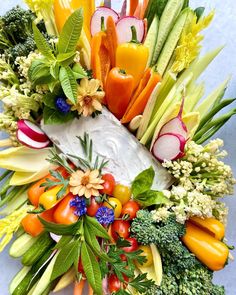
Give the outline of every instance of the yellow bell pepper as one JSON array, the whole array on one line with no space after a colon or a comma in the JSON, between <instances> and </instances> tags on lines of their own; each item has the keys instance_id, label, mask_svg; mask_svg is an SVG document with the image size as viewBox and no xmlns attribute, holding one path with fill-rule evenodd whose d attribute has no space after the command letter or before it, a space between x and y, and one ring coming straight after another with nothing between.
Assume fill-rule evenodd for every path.
<instances>
[{"instance_id":1,"label":"yellow bell pepper","mask_svg":"<svg viewBox=\"0 0 236 295\"><path fill-rule=\"evenodd\" d=\"M125 70L128 75L132 75L134 78L134 89L136 89L143 75L147 65L149 54L149 49L145 46L141 44L137 41L137 35L136 30L134 26L131 27L132 33L132 38L131 42L127 43L121 44L117 47L116 56L116 67Z\"/></svg>"},{"instance_id":2,"label":"yellow bell pepper","mask_svg":"<svg viewBox=\"0 0 236 295\"><path fill-rule=\"evenodd\" d=\"M224 238L225 234L225 227L221 222L214 218L207 218L203 219L198 217L194 217L190 218L190 220L193 224L207 232L216 238L216 239L221 240Z\"/></svg>"},{"instance_id":3,"label":"yellow bell pepper","mask_svg":"<svg viewBox=\"0 0 236 295\"><path fill-rule=\"evenodd\" d=\"M223 269L227 261L229 254L229 250L227 246L222 242L217 239L210 234L199 227L188 221L186 224L186 233L182 240L188 249L205 265L212 271L217 271Z\"/></svg>"},{"instance_id":4,"label":"yellow bell pepper","mask_svg":"<svg viewBox=\"0 0 236 295\"><path fill-rule=\"evenodd\" d=\"M40 196L39 201L39 205L40 205L46 210L50 209L56 205L56 204L62 200L62 198L58 199L57 195L61 188L62 188L61 184L60 186L57 186L45 192ZM69 188L68 187L64 196L66 196L69 192Z\"/></svg>"}]
</instances>

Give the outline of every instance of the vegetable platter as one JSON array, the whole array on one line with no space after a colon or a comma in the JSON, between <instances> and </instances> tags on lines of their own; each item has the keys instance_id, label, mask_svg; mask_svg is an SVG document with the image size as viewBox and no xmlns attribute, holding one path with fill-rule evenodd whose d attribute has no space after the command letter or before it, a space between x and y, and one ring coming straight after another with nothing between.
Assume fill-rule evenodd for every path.
<instances>
[{"instance_id":1,"label":"vegetable platter","mask_svg":"<svg viewBox=\"0 0 236 295\"><path fill-rule=\"evenodd\" d=\"M0 128L9 136L0 142L0 168L4 169L1 176L0 198L0 253L9 245L9 256L20 261L22 266L9 285L9 295L44 295L59 292L72 285L71 294L164 295L168 294L177 295L226 295L224 287L213 284L213 274L225 268L232 260L232 246L227 244L226 229L228 209L222 198L233 194L235 181L231 167L221 160L228 154L222 149L223 141L215 137L216 132L236 114L235 99L224 96L229 81L227 77L212 93L206 93L204 84L198 78L223 49L222 45L203 55L201 49L205 29L210 26L214 18L215 11L206 13L203 6L193 10L187 0L160 0L124 1L121 9L115 11L113 1L105 1L98 6L91 0L51 0L37 1L25 0L28 8L14 7L0 18L0 96L3 108L0 118Z\"/></svg>"}]
</instances>

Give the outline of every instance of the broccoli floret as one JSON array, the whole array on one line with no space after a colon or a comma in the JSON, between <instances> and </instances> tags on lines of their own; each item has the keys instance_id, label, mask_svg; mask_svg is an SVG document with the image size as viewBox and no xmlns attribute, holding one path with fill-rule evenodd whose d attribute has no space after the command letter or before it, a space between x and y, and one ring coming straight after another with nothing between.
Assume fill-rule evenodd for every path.
<instances>
[{"instance_id":1,"label":"broccoli floret","mask_svg":"<svg viewBox=\"0 0 236 295\"><path fill-rule=\"evenodd\" d=\"M28 56L30 52L34 51L36 49L36 45L34 40L33 37L29 36L24 43L20 43L16 45L12 48L10 48L7 52L8 55L14 60L19 56Z\"/></svg>"}]
</instances>

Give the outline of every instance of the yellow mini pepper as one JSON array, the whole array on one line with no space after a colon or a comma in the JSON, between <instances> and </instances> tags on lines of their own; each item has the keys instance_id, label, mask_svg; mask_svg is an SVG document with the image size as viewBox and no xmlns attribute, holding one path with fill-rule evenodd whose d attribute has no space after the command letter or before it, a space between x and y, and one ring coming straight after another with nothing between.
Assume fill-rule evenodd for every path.
<instances>
[{"instance_id":1,"label":"yellow mini pepper","mask_svg":"<svg viewBox=\"0 0 236 295\"><path fill-rule=\"evenodd\" d=\"M126 71L126 73L133 76L134 78L134 90L137 87L144 73L148 61L149 53L149 49L145 46L138 42L136 29L133 25L131 28L132 32L132 38L131 42L127 43L121 44L117 47L116 56L116 67L120 68Z\"/></svg>"},{"instance_id":2,"label":"yellow mini pepper","mask_svg":"<svg viewBox=\"0 0 236 295\"><path fill-rule=\"evenodd\" d=\"M225 244L214 237L210 233L188 221L186 224L186 233L182 240L188 249L205 265L212 271L217 271L223 269L227 261L229 254L229 249Z\"/></svg>"},{"instance_id":3,"label":"yellow mini pepper","mask_svg":"<svg viewBox=\"0 0 236 295\"><path fill-rule=\"evenodd\" d=\"M40 205L46 210L50 209L55 206L58 202L60 202L62 198L59 199L57 195L60 190L61 190L62 186L60 185L57 186L45 192L40 196L39 201L39 205ZM69 192L69 188L67 188L66 193L63 195L66 196Z\"/></svg>"}]
</instances>

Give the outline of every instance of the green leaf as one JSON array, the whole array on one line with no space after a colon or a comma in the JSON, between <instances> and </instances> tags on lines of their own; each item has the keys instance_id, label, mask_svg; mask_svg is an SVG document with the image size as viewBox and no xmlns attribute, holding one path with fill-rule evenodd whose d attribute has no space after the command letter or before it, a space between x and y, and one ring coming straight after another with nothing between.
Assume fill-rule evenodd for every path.
<instances>
[{"instance_id":1,"label":"green leaf","mask_svg":"<svg viewBox=\"0 0 236 295\"><path fill-rule=\"evenodd\" d=\"M47 93L47 94L43 96L43 101L44 105L52 109L57 110L55 103L55 99L56 97L54 93Z\"/></svg>"},{"instance_id":2,"label":"green leaf","mask_svg":"<svg viewBox=\"0 0 236 295\"><path fill-rule=\"evenodd\" d=\"M157 205L164 204L168 203L169 201L164 195L163 193L159 191L149 190L145 192L133 198L143 207L148 207L153 205Z\"/></svg>"},{"instance_id":3,"label":"green leaf","mask_svg":"<svg viewBox=\"0 0 236 295\"><path fill-rule=\"evenodd\" d=\"M28 74L30 81L34 83L36 85L42 84L46 84L54 80L50 73L50 68L44 59L40 59L42 60L37 60L33 61L29 69Z\"/></svg>"},{"instance_id":4,"label":"green leaf","mask_svg":"<svg viewBox=\"0 0 236 295\"><path fill-rule=\"evenodd\" d=\"M149 167L151 168L145 170L138 175L133 182L131 187L132 193L134 196L135 197L151 189L155 175L155 173L153 167Z\"/></svg>"},{"instance_id":5,"label":"green leaf","mask_svg":"<svg viewBox=\"0 0 236 295\"><path fill-rule=\"evenodd\" d=\"M62 275L66 273L74 263L74 261L77 256L77 252L79 244L79 241L77 240L68 244L60 250L54 265L53 270L51 277L51 281L55 280L57 278Z\"/></svg>"},{"instance_id":6,"label":"green leaf","mask_svg":"<svg viewBox=\"0 0 236 295\"><path fill-rule=\"evenodd\" d=\"M77 100L77 86L78 88L77 82L74 76L73 72L69 66L65 66L67 67L61 67L59 75L59 79L63 90L65 94L68 98L73 104L76 104Z\"/></svg>"},{"instance_id":7,"label":"green leaf","mask_svg":"<svg viewBox=\"0 0 236 295\"><path fill-rule=\"evenodd\" d=\"M83 16L82 9L78 9L73 13L71 15L67 20L63 28L59 38L58 46L58 50L60 54L64 53L75 52L76 50L77 44L79 40L83 24Z\"/></svg>"},{"instance_id":8,"label":"green leaf","mask_svg":"<svg viewBox=\"0 0 236 295\"><path fill-rule=\"evenodd\" d=\"M87 73L79 63L77 63L73 66L72 70L76 79L76 80L84 78L87 78L88 76L88 74Z\"/></svg>"},{"instance_id":9,"label":"green leaf","mask_svg":"<svg viewBox=\"0 0 236 295\"><path fill-rule=\"evenodd\" d=\"M87 215L86 215L84 220L85 224L86 224L91 227L94 233L97 237L100 237L105 239L110 240L110 237L107 232L105 228L94 218Z\"/></svg>"},{"instance_id":10,"label":"green leaf","mask_svg":"<svg viewBox=\"0 0 236 295\"><path fill-rule=\"evenodd\" d=\"M57 61L63 65L64 66L68 66L74 62L75 54L75 52L70 52L66 53L59 53L57 56Z\"/></svg>"},{"instance_id":11,"label":"green leaf","mask_svg":"<svg viewBox=\"0 0 236 295\"><path fill-rule=\"evenodd\" d=\"M65 235L66 236L62 236L56 245L55 244L54 250L56 249L60 249L64 247L65 246L70 243L73 238L73 236Z\"/></svg>"},{"instance_id":12,"label":"green leaf","mask_svg":"<svg viewBox=\"0 0 236 295\"><path fill-rule=\"evenodd\" d=\"M94 291L97 295L101 295L103 294L102 289L102 279L100 267L96 257L89 246L84 241L82 244L81 251L81 255L82 263L86 276L87 279Z\"/></svg>"},{"instance_id":13,"label":"green leaf","mask_svg":"<svg viewBox=\"0 0 236 295\"><path fill-rule=\"evenodd\" d=\"M48 222L40 217L39 215L38 217L39 219L44 226L46 232L47 231L53 233L57 235L75 235L80 227L82 221L80 220L77 222L70 225L65 225L54 223Z\"/></svg>"},{"instance_id":14,"label":"green leaf","mask_svg":"<svg viewBox=\"0 0 236 295\"><path fill-rule=\"evenodd\" d=\"M52 109L46 106L45 106L43 110L43 114L44 124L48 125L59 124L65 123L71 120L75 117L74 113L71 112L67 114L64 114L55 109Z\"/></svg>"},{"instance_id":15,"label":"green leaf","mask_svg":"<svg viewBox=\"0 0 236 295\"><path fill-rule=\"evenodd\" d=\"M59 76L60 67L58 63L59 62L54 62L50 67L50 73L53 78L57 80L58 80Z\"/></svg>"},{"instance_id":16,"label":"green leaf","mask_svg":"<svg viewBox=\"0 0 236 295\"><path fill-rule=\"evenodd\" d=\"M33 27L34 39L37 47L40 52L47 58L52 61L53 60L55 60L55 57L52 52L51 48L47 42L42 34L34 23L33 21Z\"/></svg>"}]
</instances>

